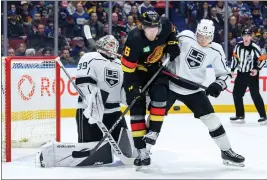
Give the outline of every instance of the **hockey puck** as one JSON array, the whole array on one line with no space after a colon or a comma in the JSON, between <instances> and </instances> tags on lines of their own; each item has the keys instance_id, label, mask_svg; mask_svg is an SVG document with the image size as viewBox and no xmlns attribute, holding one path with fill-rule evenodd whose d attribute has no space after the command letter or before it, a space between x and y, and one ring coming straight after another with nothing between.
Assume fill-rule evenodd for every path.
<instances>
[{"instance_id":1,"label":"hockey puck","mask_svg":"<svg viewBox=\"0 0 267 180\"><path fill-rule=\"evenodd\" d=\"M175 111L179 111L180 110L180 106L174 106L173 109Z\"/></svg>"}]
</instances>

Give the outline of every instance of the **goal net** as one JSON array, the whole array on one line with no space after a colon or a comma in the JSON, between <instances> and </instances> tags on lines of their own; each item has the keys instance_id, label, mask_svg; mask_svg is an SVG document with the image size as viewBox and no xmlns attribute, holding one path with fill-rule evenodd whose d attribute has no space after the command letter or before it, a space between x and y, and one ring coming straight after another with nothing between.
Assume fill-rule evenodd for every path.
<instances>
[{"instance_id":1,"label":"goal net","mask_svg":"<svg viewBox=\"0 0 267 180\"><path fill-rule=\"evenodd\" d=\"M12 148L27 147L38 147L51 140L55 140L60 141L60 67L56 62L56 57L7 57L2 59L2 79L1 83L2 99L1 105L2 105L1 113L2 131L2 161L11 162L11 151Z\"/></svg>"}]
</instances>

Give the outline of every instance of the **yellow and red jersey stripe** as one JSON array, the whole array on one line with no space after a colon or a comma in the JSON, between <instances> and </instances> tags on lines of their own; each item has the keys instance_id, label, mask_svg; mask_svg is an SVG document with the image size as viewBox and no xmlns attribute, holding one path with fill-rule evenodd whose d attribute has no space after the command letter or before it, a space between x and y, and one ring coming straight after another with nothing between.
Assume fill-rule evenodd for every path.
<instances>
[{"instance_id":1,"label":"yellow and red jersey stripe","mask_svg":"<svg viewBox=\"0 0 267 180\"><path fill-rule=\"evenodd\" d=\"M131 62L126 59L127 58L122 57L121 59L122 65L122 70L125 72L131 73L134 72L137 66L137 62Z\"/></svg>"}]
</instances>

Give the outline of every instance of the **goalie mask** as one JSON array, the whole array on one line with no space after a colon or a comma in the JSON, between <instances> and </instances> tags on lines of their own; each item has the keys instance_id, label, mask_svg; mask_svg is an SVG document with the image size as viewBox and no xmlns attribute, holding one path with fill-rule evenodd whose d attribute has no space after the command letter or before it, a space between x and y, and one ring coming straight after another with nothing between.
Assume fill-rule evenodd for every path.
<instances>
[{"instance_id":1,"label":"goalie mask","mask_svg":"<svg viewBox=\"0 0 267 180\"><path fill-rule=\"evenodd\" d=\"M210 20L204 19L203 18L197 26L196 35L196 37L198 42L202 45L202 43L204 44L208 44L212 42L213 41L215 28L212 21Z\"/></svg>"},{"instance_id":2,"label":"goalie mask","mask_svg":"<svg viewBox=\"0 0 267 180\"><path fill-rule=\"evenodd\" d=\"M96 41L96 45L99 47L97 51L100 53L104 54L106 56L114 59L118 57L117 56L107 52L110 51L116 54L117 54L118 49L119 47L119 43L113 35L107 35L103 37ZM103 50L100 49L103 48Z\"/></svg>"}]
</instances>

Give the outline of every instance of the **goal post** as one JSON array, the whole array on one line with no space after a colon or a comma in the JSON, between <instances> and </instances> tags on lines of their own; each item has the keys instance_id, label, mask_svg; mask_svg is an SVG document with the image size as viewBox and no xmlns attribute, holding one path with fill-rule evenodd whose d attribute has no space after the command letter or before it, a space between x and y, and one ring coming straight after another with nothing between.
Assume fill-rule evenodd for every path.
<instances>
[{"instance_id":1,"label":"goal post","mask_svg":"<svg viewBox=\"0 0 267 180\"><path fill-rule=\"evenodd\" d=\"M2 107L1 111L2 135L2 161L10 162L11 160L12 152L11 154L12 147L38 147L51 140L60 141L60 111L61 107L60 100L61 99L60 84L61 80L60 73L60 65L57 63L58 57L52 56L46 57L48 56L37 57L33 56L29 57L22 56L16 57L8 57L2 58L2 76L1 81L2 101L1 103Z\"/></svg>"}]
</instances>

